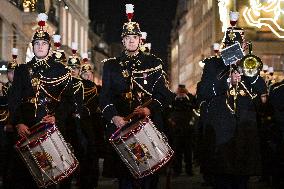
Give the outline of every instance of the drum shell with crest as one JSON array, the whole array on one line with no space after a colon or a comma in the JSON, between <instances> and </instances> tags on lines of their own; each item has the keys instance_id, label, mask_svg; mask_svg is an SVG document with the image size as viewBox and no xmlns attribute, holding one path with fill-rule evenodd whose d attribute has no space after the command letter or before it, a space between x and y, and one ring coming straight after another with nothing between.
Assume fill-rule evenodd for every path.
<instances>
[{"instance_id":1,"label":"drum shell with crest","mask_svg":"<svg viewBox=\"0 0 284 189\"><path fill-rule=\"evenodd\" d=\"M114 133L109 140L119 155L122 160L126 165L135 178L142 178L159 170L163 166L170 160L174 153L174 152L168 144L166 136L162 133L158 131L152 121L148 118L144 118L130 125L129 127L122 131L118 130L118 132Z\"/></svg>"},{"instance_id":2,"label":"drum shell with crest","mask_svg":"<svg viewBox=\"0 0 284 189\"><path fill-rule=\"evenodd\" d=\"M27 165L29 170L34 178L36 182L39 187L47 187L47 186L59 183L62 180L66 178L74 172L78 165L78 161L72 152L72 148L69 144L67 145L60 132L55 125L42 123L32 128L31 129L31 135L26 138L22 138L16 143L15 147Z\"/></svg>"}]
</instances>

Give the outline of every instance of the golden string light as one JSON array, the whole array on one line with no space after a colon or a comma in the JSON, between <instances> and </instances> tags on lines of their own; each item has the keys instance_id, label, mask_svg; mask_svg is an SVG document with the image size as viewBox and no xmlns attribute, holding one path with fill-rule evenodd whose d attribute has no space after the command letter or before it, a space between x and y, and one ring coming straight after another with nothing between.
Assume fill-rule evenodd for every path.
<instances>
[{"instance_id":1,"label":"golden string light","mask_svg":"<svg viewBox=\"0 0 284 189\"><path fill-rule=\"evenodd\" d=\"M284 15L284 0L269 0L265 1L255 0L250 0L250 7L245 7L243 14L245 21L251 26L259 28L263 27L267 27L279 38L283 38L284 40L284 28L283 24L279 24L281 14L283 17Z\"/></svg>"}]
</instances>

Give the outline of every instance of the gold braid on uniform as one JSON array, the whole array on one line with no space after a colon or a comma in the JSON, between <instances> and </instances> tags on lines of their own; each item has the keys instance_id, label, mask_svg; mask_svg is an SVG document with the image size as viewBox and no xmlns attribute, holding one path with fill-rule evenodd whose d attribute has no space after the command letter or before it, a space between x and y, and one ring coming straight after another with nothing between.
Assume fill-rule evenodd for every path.
<instances>
[{"instance_id":1,"label":"gold braid on uniform","mask_svg":"<svg viewBox=\"0 0 284 189\"><path fill-rule=\"evenodd\" d=\"M36 59L36 61L37 62L33 63L33 67L44 66L46 68L50 67L50 65L48 65L47 61L52 57L49 55L47 56L43 59Z\"/></svg>"},{"instance_id":2,"label":"gold braid on uniform","mask_svg":"<svg viewBox=\"0 0 284 189\"><path fill-rule=\"evenodd\" d=\"M77 93L80 89L84 88L83 84L81 80L77 80L79 81L73 84L74 94L78 94Z\"/></svg>"},{"instance_id":3,"label":"gold braid on uniform","mask_svg":"<svg viewBox=\"0 0 284 189\"><path fill-rule=\"evenodd\" d=\"M57 78L48 78L41 75L39 81L41 84L40 88L45 92L48 96L57 101L60 101L61 95L65 90L69 83L71 79L71 75L69 72L64 75ZM58 97L56 97L50 94L45 88L46 87L53 87L61 84L66 81L68 81L61 92L60 93Z\"/></svg>"},{"instance_id":4,"label":"gold braid on uniform","mask_svg":"<svg viewBox=\"0 0 284 189\"><path fill-rule=\"evenodd\" d=\"M36 97L32 99L32 101L30 102L34 103L35 107L35 114L36 116L38 101L39 100L38 98L40 93L40 89L48 96L52 99L58 102L60 101L61 95L65 90L71 80L71 73L69 72L64 75L57 78L51 78L45 77L40 74L39 73L40 77L38 78L33 78L31 82L32 82L32 86L35 87L36 91ZM54 96L47 91L46 87L53 87L61 84L66 81L68 81L67 82L63 89L58 96Z\"/></svg>"},{"instance_id":5,"label":"gold braid on uniform","mask_svg":"<svg viewBox=\"0 0 284 189\"><path fill-rule=\"evenodd\" d=\"M253 99L258 95L256 94L252 94L247 88L243 82L242 80L241 82L239 82L243 88L244 89L239 89L239 88L237 89L233 88L228 90L227 94L228 98L229 96L235 96L239 95L244 96L248 96L246 95L250 96L251 99ZM228 99L227 97L226 99L226 104L230 111L231 111L234 115L235 111L231 106L228 101ZM234 100L235 102L235 99ZM234 105L235 107L235 104Z\"/></svg>"},{"instance_id":6,"label":"gold braid on uniform","mask_svg":"<svg viewBox=\"0 0 284 189\"><path fill-rule=\"evenodd\" d=\"M139 71L138 72L136 68L133 72L134 73L145 73L155 71L162 69L162 65L159 65L159 66L152 68L144 70Z\"/></svg>"},{"instance_id":7,"label":"gold braid on uniform","mask_svg":"<svg viewBox=\"0 0 284 189\"><path fill-rule=\"evenodd\" d=\"M160 66L157 66L153 68L151 68L144 70L139 71L136 69L133 71L132 72L133 82L143 91L147 94L151 96L152 96L151 92L147 91L142 85L138 83L135 79L141 79L145 78L143 76L144 73L148 73L147 76L148 77L157 72L162 70L162 65L158 65ZM137 74L137 76L134 76L134 74Z\"/></svg>"},{"instance_id":8,"label":"gold braid on uniform","mask_svg":"<svg viewBox=\"0 0 284 189\"><path fill-rule=\"evenodd\" d=\"M0 114L0 122L6 122L9 116L9 111L5 108L7 108L8 104L7 104L3 106L0 106L1 107ZM9 82L4 85L2 87L3 96L7 96L7 95L9 88L13 85L11 84L13 83ZM1 108L3 107L4 109Z\"/></svg>"},{"instance_id":9,"label":"gold braid on uniform","mask_svg":"<svg viewBox=\"0 0 284 189\"><path fill-rule=\"evenodd\" d=\"M84 88L84 96L85 98L89 97L86 103L83 104L85 105L89 104L90 101L97 96L97 88L95 85L94 87Z\"/></svg>"},{"instance_id":10,"label":"gold braid on uniform","mask_svg":"<svg viewBox=\"0 0 284 189\"><path fill-rule=\"evenodd\" d=\"M6 96L8 92L8 90L11 85L10 83L10 86L4 85L3 84L2 91L4 96Z\"/></svg>"},{"instance_id":11,"label":"gold braid on uniform","mask_svg":"<svg viewBox=\"0 0 284 189\"><path fill-rule=\"evenodd\" d=\"M0 110L0 122L5 122L7 119L9 115L9 114L8 110Z\"/></svg>"}]
</instances>

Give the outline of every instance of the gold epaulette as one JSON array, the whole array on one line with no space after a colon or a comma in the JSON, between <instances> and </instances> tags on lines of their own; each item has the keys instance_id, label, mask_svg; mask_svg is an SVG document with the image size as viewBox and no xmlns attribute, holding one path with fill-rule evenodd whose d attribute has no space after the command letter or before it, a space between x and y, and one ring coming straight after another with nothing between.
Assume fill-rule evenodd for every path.
<instances>
[{"instance_id":1,"label":"gold epaulette","mask_svg":"<svg viewBox=\"0 0 284 189\"><path fill-rule=\"evenodd\" d=\"M113 57L111 58L105 59L100 62L104 63L110 60L115 60L116 58L117 57Z\"/></svg>"}]
</instances>

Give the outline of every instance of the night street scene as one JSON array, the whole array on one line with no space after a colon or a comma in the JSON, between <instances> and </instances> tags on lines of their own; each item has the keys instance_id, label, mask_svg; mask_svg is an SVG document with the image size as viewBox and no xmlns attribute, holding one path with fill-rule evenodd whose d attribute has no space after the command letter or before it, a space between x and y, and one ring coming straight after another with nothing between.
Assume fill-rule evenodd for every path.
<instances>
[{"instance_id":1,"label":"night street scene","mask_svg":"<svg viewBox=\"0 0 284 189\"><path fill-rule=\"evenodd\" d=\"M0 0L0 189L284 189L284 0L12 0Z\"/></svg>"}]
</instances>

